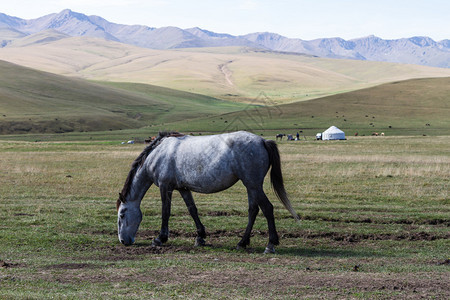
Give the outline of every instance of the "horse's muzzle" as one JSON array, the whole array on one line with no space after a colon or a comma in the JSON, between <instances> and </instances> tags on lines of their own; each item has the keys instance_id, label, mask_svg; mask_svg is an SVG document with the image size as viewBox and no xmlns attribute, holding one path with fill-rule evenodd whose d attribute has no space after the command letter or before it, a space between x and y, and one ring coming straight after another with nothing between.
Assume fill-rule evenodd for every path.
<instances>
[{"instance_id":1,"label":"horse's muzzle","mask_svg":"<svg viewBox=\"0 0 450 300\"><path fill-rule=\"evenodd\" d=\"M119 238L120 241L123 245L128 246L132 245L134 243L134 239L133 238L125 239Z\"/></svg>"}]
</instances>

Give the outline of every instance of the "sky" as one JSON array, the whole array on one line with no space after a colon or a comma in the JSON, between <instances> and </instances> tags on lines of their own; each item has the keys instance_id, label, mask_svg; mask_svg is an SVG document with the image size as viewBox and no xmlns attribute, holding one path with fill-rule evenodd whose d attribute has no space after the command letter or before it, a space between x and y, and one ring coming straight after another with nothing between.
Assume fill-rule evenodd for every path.
<instances>
[{"instance_id":1,"label":"sky","mask_svg":"<svg viewBox=\"0 0 450 300\"><path fill-rule=\"evenodd\" d=\"M82 0L0 0L0 12L24 19L32 19L67 9L88 15L100 16L111 22L130 25L138 24L153 27L175 26L183 29L197 27L219 33L228 33L234 35L242 35L255 32L273 32L287 37L308 40L319 38L339 37L349 39L374 35L384 39L393 39L417 36L428 36L437 41L450 38L450 0L276 0L220 0Z\"/></svg>"}]
</instances>

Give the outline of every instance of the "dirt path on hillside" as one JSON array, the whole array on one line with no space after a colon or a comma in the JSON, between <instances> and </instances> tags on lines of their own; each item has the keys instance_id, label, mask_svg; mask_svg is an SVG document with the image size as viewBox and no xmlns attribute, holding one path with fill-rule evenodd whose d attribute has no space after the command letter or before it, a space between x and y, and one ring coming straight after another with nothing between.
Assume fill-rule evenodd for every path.
<instances>
[{"instance_id":1,"label":"dirt path on hillside","mask_svg":"<svg viewBox=\"0 0 450 300\"><path fill-rule=\"evenodd\" d=\"M232 60L218 66L218 67L220 71L221 71L224 76L226 81L230 86L234 86L234 85L231 79L232 74L233 73L229 70L228 65L233 62Z\"/></svg>"}]
</instances>

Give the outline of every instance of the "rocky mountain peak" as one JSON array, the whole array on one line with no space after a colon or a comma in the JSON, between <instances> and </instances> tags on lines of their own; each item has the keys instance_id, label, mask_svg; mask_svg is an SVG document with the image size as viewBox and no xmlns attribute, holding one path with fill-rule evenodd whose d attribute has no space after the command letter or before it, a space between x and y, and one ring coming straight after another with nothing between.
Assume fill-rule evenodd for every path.
<instances>
[{"instance_id":1,"label":"rocky mountain peak","mask_svg":"<svg viewBox=\"0 0 450 300\"><path fill-rule=\"evenodd\" d=\"M140 25L124 25L112 23L98 16L89 16L66 9L58 13L52 14L31 20L25 20L0 13L0 28L5 28L0 33L0 46L7 46L13 39L50 29L53 29L70 36L84 36L108 39L147 48L160 49L200 47L241 46L285 52L300 53L323 57L383 61L423 65L450 68L450 44L449 40L437 42L428 37L415 37L392 40L388 40L372 35L366 37L347 40L337 37L316 39L310 41L288 38L276 33L264 32L258 32L240 36L235 36L224 33L217 33L196 27L188 29L183 29L176 27L153 28Z\"/></svg>"}]
</instances>

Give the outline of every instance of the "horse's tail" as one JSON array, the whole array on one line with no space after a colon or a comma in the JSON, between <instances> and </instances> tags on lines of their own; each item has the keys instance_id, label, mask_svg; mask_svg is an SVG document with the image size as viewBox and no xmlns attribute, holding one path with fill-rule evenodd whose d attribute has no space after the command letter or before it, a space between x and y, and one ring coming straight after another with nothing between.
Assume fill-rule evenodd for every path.
<instances>
[{"instance_id":1,"label":"horse's tail","mask_svg":"<svg viewBox=\"0 0 450 300\"><path fill-rule=\"evenodd\" d=\"M267 151L269 156L269 160L271 167L271 183L276 195L283 204L285 208L289 211L294 218L299 222L300 218L297 214L293 208L291 204L284 186L283 178L281 168L281 164L280 155L277 146L276 142L269 140L265 140L264 145Z\"/></svg>"}]
</instances>

